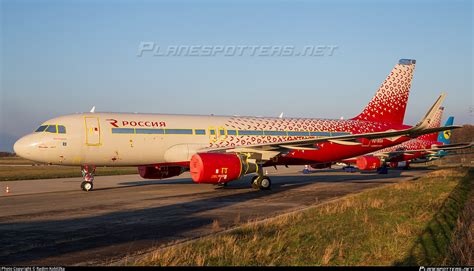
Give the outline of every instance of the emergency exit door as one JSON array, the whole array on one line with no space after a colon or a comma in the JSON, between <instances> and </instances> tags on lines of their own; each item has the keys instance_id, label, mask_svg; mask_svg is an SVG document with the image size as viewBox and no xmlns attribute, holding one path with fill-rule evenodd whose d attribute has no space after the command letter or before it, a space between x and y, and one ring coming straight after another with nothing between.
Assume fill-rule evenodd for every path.
<instances>
[{"instance_id":1,"label":"emergency exit door","mask_svg":"<svg viewBox=\"0 0 474 271\"><path fill-rule=\"evenodd\" d=\"M100 132L100 128L99 119L96 117L85 117L85 125L86 141L86 145L93 146L97 146L101 144Z\"/></svg>"}]
</instances>

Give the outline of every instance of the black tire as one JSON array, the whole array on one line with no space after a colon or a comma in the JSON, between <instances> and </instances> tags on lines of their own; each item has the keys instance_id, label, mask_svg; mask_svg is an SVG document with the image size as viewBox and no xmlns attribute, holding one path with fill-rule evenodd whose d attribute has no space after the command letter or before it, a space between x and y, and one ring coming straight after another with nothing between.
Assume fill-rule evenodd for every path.
<instances>
[{"instance_id":1,"label":"black tire","mask_svg":"<svg viewBox=\"0 0 474 271\"><path fill-rule=\"evenodd\" d=\"M270 190L271 188L271 182L270 178L265 176L266 177L264 177L259 181L258 186L259 184L259 189L262 190Z\"/></svg>"},{"instance_id":2,"label":"black tire","mask_svg":"<svg viewBox=\"0 0 474 271\"><path fill-rule=\"evenodd\" d=\"M81 184L81 186L82 190L87 192L93 190L93 183L91 182L83 181Z\"/></svg>"}]
</instances>

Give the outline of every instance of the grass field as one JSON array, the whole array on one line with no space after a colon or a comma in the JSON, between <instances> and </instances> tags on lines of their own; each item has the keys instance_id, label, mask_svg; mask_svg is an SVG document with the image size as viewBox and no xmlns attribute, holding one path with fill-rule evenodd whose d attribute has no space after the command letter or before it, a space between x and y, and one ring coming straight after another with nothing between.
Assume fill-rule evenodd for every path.
<instances>
[{"instance_id":1,"label":"grass field","mask_svg":"<svg viewBox=\"0 0 474 271\"><path fill-rule=\"evenodd\" d=\"M437 170L420 179L382 187L316 206L309 209L260 222L246 223L237 228L208 237L158 250L134 265L366 265L436 265L450 262L448 250L451 246L458 218L470 193L474 172L465 168Z\"/></svg>"},{"instance_id":2,"label":"grass field","mask_svg":"<svg viewBox=\"0 0 474 271\"><path fill-rule=\"evenodd\" d=\"M17 157L5 157L0 159L0 181L22 180L55 178L72 177L81 177L81 168L78 166L75 167L71 166L56 166L40 164L34 165L36 163ZM138 172L136 167L98 167L96 170L96 176L131 174L137 174Z\"/></svg>"},{"instance_id":3,"label":"grass field","mask_svg":"<svg viewBox=\"0 0 474 271\"><path fill-rule=\"evenodd\" d=\"M18 157L1 157L0 160L0 165L31 165L36 164L35 162Z\"/></svg>"}]
</instances>

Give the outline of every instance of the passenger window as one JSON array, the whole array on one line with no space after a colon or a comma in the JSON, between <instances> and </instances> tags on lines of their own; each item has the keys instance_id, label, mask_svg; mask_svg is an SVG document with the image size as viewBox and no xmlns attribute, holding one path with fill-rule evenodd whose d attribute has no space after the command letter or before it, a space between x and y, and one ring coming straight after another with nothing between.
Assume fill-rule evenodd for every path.
<instances>
[{"instance_id":1,"label":"passenger window","mask_svg":"<svg viewBox=\"0 0 474 271\"><path fill-rule=\"evenodd\" d=\"M58 125L58 133L65 134L66 133L66 129L64 125Z\"/></svg>"},{"instance_id":2,"label":"passenger window","mask_svg":"<svg viewBox=\"0 0 474 271\"><path fill-rule=\"evenodd\" d=\"M35 132L42 132L46 129L48 125L42 125L39 127L38 128Z\"/></svg>"},{"instance_id":3,"label":"passenger window","mask_svg":"<svg viewBox=\"0 0 474 271\"><path fill-rule=\"evenodd\" d=\"M56 125L49 125L46 130L46 132L54 133L58 132L57 131Z\"/></svg>"}]
</instances>

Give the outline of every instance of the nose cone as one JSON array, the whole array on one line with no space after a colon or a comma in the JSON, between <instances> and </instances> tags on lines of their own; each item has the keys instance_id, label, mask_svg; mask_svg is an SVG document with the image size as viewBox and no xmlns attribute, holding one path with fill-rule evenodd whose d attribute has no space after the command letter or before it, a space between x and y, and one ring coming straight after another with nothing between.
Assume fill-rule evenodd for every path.
<instances>
[{"instance_id":1,"label":"nose cone","mask_svg":"<svg viewBox=\"0 0 474 271\"><path fill-rule=\"evenodd\" d=\"M30 159L32 154L33 146L34 143L30 140L29 136L25 136L16 141L13 147L15 153L19 156L23 158Z\"/></svg>"}]
</instances>

